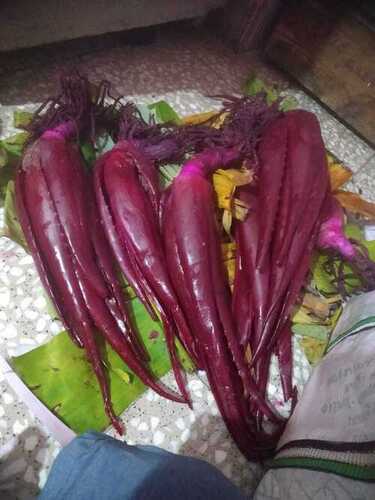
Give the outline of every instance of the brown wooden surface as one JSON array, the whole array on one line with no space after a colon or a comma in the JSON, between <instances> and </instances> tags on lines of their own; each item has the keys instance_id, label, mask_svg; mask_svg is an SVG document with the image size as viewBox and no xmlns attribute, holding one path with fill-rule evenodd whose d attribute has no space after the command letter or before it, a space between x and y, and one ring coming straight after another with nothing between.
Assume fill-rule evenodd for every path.
<instances>
[{"instance_id":1,"label":"brown wooden surface","mask_svg":"<svg viewBox=\"0 0 375 500\"><path fill-rule=\"evenodd\" d=\"M273 33L266 48L266 53L271 60L290 74L336 113L339 117L353 128L368 141L375 145L375 32L353 17L352 13L343 8L343 2L327 1L302 0L285 11Z\"/></svg>"}]
</instances>

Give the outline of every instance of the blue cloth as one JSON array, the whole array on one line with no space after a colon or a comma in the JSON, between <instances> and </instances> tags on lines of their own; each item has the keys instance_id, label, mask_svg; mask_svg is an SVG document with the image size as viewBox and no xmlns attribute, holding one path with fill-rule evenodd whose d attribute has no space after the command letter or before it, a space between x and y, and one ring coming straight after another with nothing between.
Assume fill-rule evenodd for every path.
<instances>
[{"instance_id":1,"label":"blue cloth","mask_svg":"<svg viewBox=\"0 0 375 500\"><path fill-rule=\"evenodd\" d=\"M149 500L210 500L245 500L240 491L213 466L201 460L174 454L153 446L131 446L100 433L90 432L75 439L61 451L54 463L46 484L40 495L39 500Z\"/></svg>"}]
</instances>

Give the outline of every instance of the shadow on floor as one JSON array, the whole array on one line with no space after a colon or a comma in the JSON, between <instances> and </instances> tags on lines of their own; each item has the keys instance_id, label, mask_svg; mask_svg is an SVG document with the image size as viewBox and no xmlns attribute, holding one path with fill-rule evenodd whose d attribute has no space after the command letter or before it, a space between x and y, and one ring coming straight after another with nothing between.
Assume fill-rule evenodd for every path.
<instances>
[{"instance_id":1,"label":"shadow on floor","mask_svg":"<svg viewBox=\"0 0 375 500\"><path fill-rule=\"evenodd\" d=\"M38 493L38 481L39 473L43 465L38 454L45 446L47 438L37 427L30 427L19 435L15 437L5 446L0 449L0 497L2 500L19 499L28 499L35 498Z\"/></svg>"}]
</instances>

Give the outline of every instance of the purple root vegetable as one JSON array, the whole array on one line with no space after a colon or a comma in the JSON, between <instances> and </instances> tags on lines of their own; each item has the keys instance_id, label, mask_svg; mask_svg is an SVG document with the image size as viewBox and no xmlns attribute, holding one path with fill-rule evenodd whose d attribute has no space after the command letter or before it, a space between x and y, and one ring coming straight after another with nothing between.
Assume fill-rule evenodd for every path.
<instances>
[{"instance_id":1,"label":"purple root vegetable","mask_svg":"<svg viewBox=\"0 0 375 500\"><path fill-rule=\"evenodd\" d=\"M106 412L117 431L121 433L122 428L114 414L110 401L108 386L101 360L100 353L95 340L94 327L85 303L73 263L74 255L67 242L50 193L40 161L33 163L25 160L17 175L16 188L16 198L21 224L24 229L26 238L36 262L43 262L42 273L46 272L52 295L58 311L62 313L62 318L68 330L86 350L87 356L98 379L103 396ZM41 141L33 145L35 159L37 148L45 147Z\"/></svg>"},{"instance_id":2,"label":"purple root vegetable","mask_svg":"<svg viewBox=\"0 0 375 500\"><path fill-rule=\"evenodd\" d=\"M259 444L249 413L249 398L253 399L255 405L271 420L279 423L279 418L264 399L259 396L259 392L253 381L241 348L232 316L230 293L225 280L220 250L220 241L215 218L215 198L209 176L218 166L224 167L239 157L238 149L221 149L216 148L199 154L187 162L168 190L164 204L162 225L168 265L170 275L194 336L198 344L200 354L215 398L230 432L241 450L248 456L254 456L255 450Z\"/></svg>"},{"instance_id":3,"label":"purple root vegetable","mask_svg":"<svg viewBox=\"0 0 375 500\"><path fill-rule=\"evenodd\" d=\"M146 384L163 396L178 402L184 401L179 395L156 382L146 365L147 355L135 332L122 296L121 288L113 264L113 254L104 237L90 182L77 149L68 139L83 127L90 125L92 114L87 81L76 75L62 79L63 92L57 99L53 99L43 114L38 113L29 128L32 137L41 136L26 148L21 167L16 174L16 202L20 221L42 281L71 337L80 347L84 347L89 361L97 377L103 396L106 414L118 431L122 429L112 409L107 381L97 342L100 334L109 342L132 371ZM69 120L63 121L67 115Z\"/></svg>"},{"instance_id":4,"label":"purple root vegetable","mask_svg":"<svg viewBox=\"0 0 375 500\"><path fill-rule=\"evenodd\" d=\"M367 290L373 290L375 287L375 264L369 257L367 250L357 242L347 238L344 231L344 212L338 201L329 192L324 205L322 219L317 243L317 247L322 250L334 252L351 265Z\"/></svg>"},{"instance_id":5,"label":"purple root vegetable","mask_svg":"<svg viewBox=\"0 0 375 500\"><path fill-rule=\"evenodd\" d=\"M258 170L259 198L258 204L261 217L259 217L259 242L257 246L257 268L267 268L265 261L269 261L271 241L275 230L277 216L280 203L282 181L285 178L287 145L287 132L286 121L284 117L280 117L271 123L264 132L261 139L258 150L258 158L259 166Z\"/></svg>"},{"instance_id":6,"label":"purple root vegetable","mask_svg":"<svg viewBox=\"0 0 375 500\"><path fill-rule=\"evenodd\" d=\"M281 190L280 202L274 220L273 234L270 248L271 256L271 278L272 284L267 301L267 313L262 335L253 355L253 364L266 350L273 349L273 345L285 323L280 321L280 314L283 314L283 318L288 317L304 283L309 267L312 253L317 237L317 230L320 224L322 208L329 188L328 170L326 163L325 150L321 135L318 120L310 113L300 110L286 113L284 117L287 127L287 149L285 159L285 166L278 166L287 172L290 180L289 186L290 192L285 189ZM287 253L280 259L280 253L281 249L278 231L283 231L283 238L290 242ZM300 214L294 215L293 200L300 209ZM260 171L262 167L261 158L259 154ZM301 171L301 180L296 179ZM289 214L286 221L282 219ZM289 208L290 202L293 210Z\"/></svg>"},{"instance_id":7,"label":"purple root vegetable","mask_svg":"<svg viewBox=\"0 0 375 500\"><path fill-rule=\"evenodd\" d=\"M181 366L176 351L175 338L178 337L195 363L199 366L199 358L196 347L168 275L164 251L159 229L159 200L154 175L157 171L152 162L148 159L131 143L121 140L114 148L98 160L94 173L96 194L108 239L117 258L119 265L127 280L146 307L156 309L162 320L172 364L178 386L186 401L190 401L186 390Z\"/></svg>"},{"instance_id":8,"label":"purple root vegetable","mask_svg":"<svg viewBox=\"0 0 375 500\"><path fill-rule=\"evenodd\" d=\"M146 356L140 345L120 294L120 285L112 265L112 252L100 235L102 229L96 226L97 234L92 233L95 221L99 220L95 204L89 202L87 194L90 189L90 183L84 172L79 156L72 145L61 139L47 139L42 136L29 149L25 155L22 167L18 173L16 196L22 226L44 282L48 282L51 296L68 330L81 345L92 350L86 354L99 378L101 364L99 351L92 351L95 341L94 328L98 329L134 373L147 385L164 397L181 402L181 397L156 382L144 363ZM69 205L62 199L67 179L76 179L71 187L76 199ZM120 429L111 412L107 396L105 396L106 410L116 428ZM80 242L84 241L90 260L87 262L81 252ZM104 395L108 395L104 373L99 379ZM88 265L91 265L96 274L87 275ZM53 170L53 189L48 182L51 176L49 170ZM75 240L69 239L68 234L74 234ZM51 161L58 153L58 162Z\"/></svg>"}]
</instances>

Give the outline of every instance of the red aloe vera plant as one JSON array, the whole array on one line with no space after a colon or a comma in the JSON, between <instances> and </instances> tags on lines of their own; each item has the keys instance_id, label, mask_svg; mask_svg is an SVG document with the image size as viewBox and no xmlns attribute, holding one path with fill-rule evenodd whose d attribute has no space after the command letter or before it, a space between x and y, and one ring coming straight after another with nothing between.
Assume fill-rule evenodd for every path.
<instances>
[{"instance_id":1,"label":"red aloe vera plant","mask_svg":"<svg viewBox=\"0 0 375 500\"><path fill-rule=\"evenodd\" d=\"M270 437L256 431L256 426L249 413L249 398L273 422L281 422L268 403L259 394L244 358L232 315L230 293L224 275L220 249L220 241L215 218L215 199L209 175L219 167L223 168L240 157L239 148L217 148L210 150L205 150L186 162L166 193L163 205L162 225L169 272L199 349L199 353L212 390L222 415L232 436L243 453L250 458L258 458L271 450Z\"/></svg>"},{"instance_id":2,"label":"red aloe vera plant","mask_svg":"<svg viewBox=\"0 0 375 500\"><path fill-rule=\"evenodd\" d=\"M254 373L261 395L265 395L270 361L272 352L277 353L285 399L295 398L295 392L292 386L292 354L289 316L299 296L310 266L312 254L317 238L329 185L324 145L321 137L319 124L312 113L298 110L286 113L276 119L264 130L257 149L258 165L257 171L259 186L250 196L243 187L240 196L247 200L250 206L248 218L244 223L237 223L236 238L238 249L238 260L243 264L237 266L234 290L234 310L244 310L247 306L241 302L251 301L248 307L251 312L251 329L246 325L247 333L244 340L250 344L252 356L250 365ZM236 291L236 283L244 280L243 273L248 273L250 293L244 299Z\"/></svg>"},{"instance_id":3,"label":"red aloe vera plant","mask_svg":"<svg viewBox=\"0 0 375 500\"><path fill-rule=\"evenodd\" d=\"M108 341L133 372L146 384L162 395L176 401L182 401L181 397L168 390L155 381L145 365L146 354L135 333L122 297L116 271L113 267L113 254L103 235L95 202L90 187L90 182L76 146L69 140L76 131L92 123L93 114L88 81L77 74L62 78L62 94L48 106L43 115L37 113L30 129L33 142L27 147L16 178L16 203L21 225L42 281L73 340L85 350L101 388L105 405L105 411L119 433L123 430L112 409L109 390L98 344L101 335Z\"/></svg>"},{"instance_id":4,"label":"red aloe vera plant","mask_svg":"<svg viewBox=\"0 0 375 500\"><path fill-rule=\"evenodd\" d=\"M155 317L155 311L161 318L174 372L178 386L185 400L189 401L181 365L177 353L175 342L177 336L198 367L200 362L195 343L190 331L168 274L159 225L159 208L160 204L159 175L154 160L174 157L179 148L175 140L162 135L159 127L147 126L137 114L133 105L129 104L123 108L119 135L120 139L111 151L107 152L97 161L94 170L95 193L107 237L123 274L151 315Z\"/></svg>"}]
</instances>

